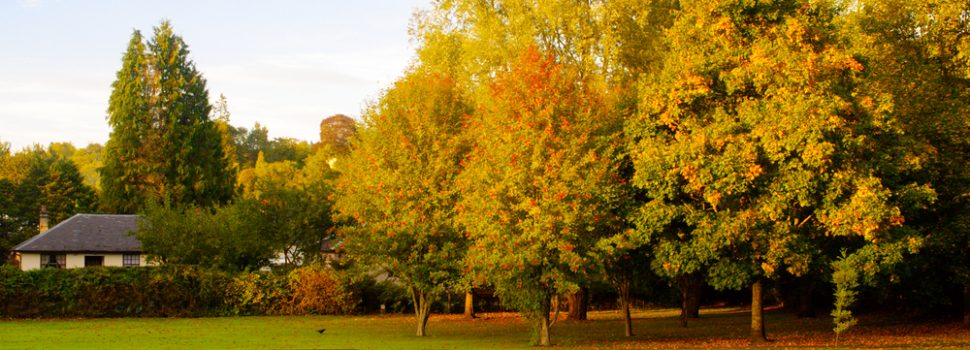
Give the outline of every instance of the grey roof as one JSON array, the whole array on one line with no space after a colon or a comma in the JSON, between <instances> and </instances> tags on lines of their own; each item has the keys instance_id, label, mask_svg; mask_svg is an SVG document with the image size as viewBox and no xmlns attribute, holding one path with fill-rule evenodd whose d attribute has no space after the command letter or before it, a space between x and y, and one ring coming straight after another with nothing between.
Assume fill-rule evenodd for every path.
<instances>
[{"instance_id":1,"label":"grey roof","mask_svg":"<svg viewBox=\"0 0 970 350\"><path fill-rule=\"evenodd\" d=\"M141 252L141 243L128 233L138 229L138 215L78 214L62 222L45 232L37 235L15 247L12 251L27 252Z\"/></svg>"}]
</instances>

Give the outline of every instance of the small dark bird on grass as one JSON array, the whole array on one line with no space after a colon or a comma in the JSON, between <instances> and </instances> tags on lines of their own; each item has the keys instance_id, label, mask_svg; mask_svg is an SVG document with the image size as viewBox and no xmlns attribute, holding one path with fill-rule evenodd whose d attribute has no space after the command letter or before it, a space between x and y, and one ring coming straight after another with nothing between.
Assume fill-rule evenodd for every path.
<instances>
[{"instance_id":1,"label":"small dark bird on grass","mask_svg":"<svg viewBox=\"0 0 970 350\"><path fill-rule=\"evenodd\" d=\"M322 334L327 330L325 329L321 329L317 330L317 333Z\"/></svg>"}]
</instances>

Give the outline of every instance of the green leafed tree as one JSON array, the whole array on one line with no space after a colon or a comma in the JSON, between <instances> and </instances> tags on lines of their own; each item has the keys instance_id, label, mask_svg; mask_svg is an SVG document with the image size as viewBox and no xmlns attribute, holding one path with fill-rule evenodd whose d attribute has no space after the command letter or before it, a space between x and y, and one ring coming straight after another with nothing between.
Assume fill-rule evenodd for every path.
<instances>
[{"instance_id":1,"label":"green leafed tree","mask_svg":"<svg viewBox=\"0 0 970 350\"><path fill-rule=\"evenodd\" d=\"M96 191L100 191L100 177L99 170L103 165L103 148L102 144L92 143L84 147L79 149L71 155L71 160L74 162L84 179L84 183L90 187L94 188Z\"/></svg>"},{"instance_id":2,"label":"green leafed tree","mask_svg":"<svg viewBox=\"0 0 970 350\"><path fill-rule=\"evenodd\" d=\"M109 140L106 144L104 164L100 171L102 194L102 205L107 208L130 212L136 210L136 204L144 202L145 190L159 186L157 179L152 179L149 175L158 171L150 158L157 136L148 134L151 126L148 109L148 66L143 37L139 31L134 31L122 60L122 67L117 73L109 101L108 122L112 129Z\"/></svg>"},{"instance_id":3,"label":"green leafed tree","mask_svg":"<svg viewBox=\"0 0 970 350\"><path fill-rule=\"evenodd\" d=\"M143 249L149 253L149 259L158 263L194 265L226 271L252 271L269 265L278 252L271 236L263 234L266 227L259 214L261 204L253 200L238 200L233 203L221 206L205 207L184 204L180 205L160 204L153 202L146 203L140 215L139 228L135 235L142 244Z\"/></svg>"},{"instance_id":4,"label":"green leafed tree","mask_svg":"<svg viewBox=\"0 0 970 350\"><path fill-rule=\"evenodd\" d=\"M204 79L188 56L189 52L184 40L174 33L169 22L163 21L154 31L154 36L146 44L140 32L134 31L122 60L122 67L117 73L109 103L108 121L113 130L105 147L104 166L101 171L101 184L103 203L107 210L115 212L137 212L149 198L174 203L189 203L206 206L225 202L231 198L235 179L225 156L219 131L209 116L211 108Z\"/></svg>"},{"instance_id":5,"label":"green leafed tree","mask_svg":"<svg viewBox=\"0 0 970 350\"><path fill-rule=\"evenodd\" d=\"M602 259L595 247L598 240L608 234L609 225L616 221L616 200L619 196L614 134L610 132L609 102L594 81L583 79L574 67L558 64L552 56L533 48L522 51L507 71L499 72L489 86L490 95L477 111L470 126L470 134L476 143L465 164L459 183L463 192L460 216L472 241L466 263L480 283L490 282L505 303L523 312L534 322L538 345L550 345L550 300L553 295L575 292L577 283L592 274L600 273Z\"/></svg>"},{"instance_id":6,"label":"green leafed tree","mask_svg":"<svg viewBox=\"0 0 970 350\"><path fill-rule=\"evenodd\" d=\"M291 161L267 162L259 155L255 167L241 171L239 178L240 189L242 198L260 203L257 211L252 214L261 220L262 234L271 240L276 251L282 254L284 265L293 266L317 262L321 259L320 250L324 239L333 238L334 226L332 221L333 183L338 174L328 165L329 155L319 151L307 159L304 168L297 168L296 163Z\"/></svg>"},{"instance_id":7,"label":"green leafed tree","mask_svg":"<svg viewBox=\"0 0 970 350\"><path fill-rule=\"evenodd\" d=\"M56 151L54 147L49 149L33 146L11 155L0 154L0 198L0 237L0 253L5 260L7 250L38 233L39 218L41 207L46 207L50 227L78 213L92 212L96 203L95 191L85 184L75 164Z\"/></svg>"},{"instance_id":8,"label":"green leafed tree","mask_svg":"<svg viewBox=\"0 0 970 350\"><path fill-rule=\"evenodd\" d=\"M245 169L252 168L256 164L259 153L269 148L268 129L262 126L258 123L255 123L252 129L247 129L243 127L234 127L230 129L234 140L234 145L236 149L238 162L240 165L240 169Z\"/></svg>"},{"instance_id":9,"label":"green leafed tree","mask_svg":"<svg viewBox=\"0 0 970 350\"><path fill-rule=\"evenodd\" d=\"M363 264L379 268L403 283L411 293L417 319L417 336L425 336L431 306L437 296L458 285L466 243L463 231L455 220L456 206L460 196L454 182L460 170L459 164L468 150L467 143L462 136L466 115L471 112L455 80L448 76L424 71L419 67L409 72L384 93L379 102L367 111L349 156L339 163L338 195L336 205L338 212L353 222L342 234L346 251Z\"/></svg>"},{"instance_id":10,"label":"green leafed tree","mask_svg":"<svg viewBox=\"0 0 970 350\"><path fill-rule=\"evenodd\" d=\"M235 180L240 170L240 165L234 136L233 135L233 128L230 124L230 119L231 115L226 97L220 93L219 98L211 113L214 126L219 136L220 144L222 151L222 160L226 165L226 171L231 179Z\"/></svg>"},{"instance_id":11,"label":"green leafed tree","mask_svg":"<svg viewBox=\"0 0 970 350\"><path fill-rule=\"evenodd\" d=\"M310 142L303 140L299 140L292 138L281 137L275 138L268 143L266 148L262 151L265 157L265 160L269 162L290 161L294 162L299 167L303 167L305 161L308 156L313 153L313 148Z\"/></svg>"},{"instance_id":12,"label":"green leafed tree","mask_svg":"<svg viewBox=\"0 0 970 350\"><path fill-rule=\"evenodd\" d=\"M862 0L846 17L848 31L853 34L852 43L858 54L868 58L869 76L864 87L868 95L879 96L886 101L896 119L894 126L902 131L892 135L874 135L890 156L882 158L880 167L900 200L906 221L905 226L926 237L923 250L895 272L901 285L894 286L921 308L944 307L951 310L963 303L964 324L970 325L970 173L966 170L970 161L970 72L970 4L964 1L942 0L922 1ZM960 286L965 300L950 300L944 291Z\"/></svg>"},{"instance_id":13,"label":"green leafed tree","mask_svg":"<svg viewBox=\"0 0 970 350\"><path fill-rule=\"evenodd\" d=\"M804 275L826 236L847 236L859 242L892 241L904 217L871 159L879 158L881 149L867 135L895 133L884 104L855 91L865 68L845 47L833 19L840 10L834 3L784 0L763 2L729 1L683 2L665 39L666 53L661 69L642 81L639 117L629 123L636 170L633 183L646 191L651 200L644 204L639 215L640 232L650 237L655 248L657 272L673 279L707 269L708 282L715 287L737 289L750 285L752 293L751 341L756 343L766 340L762 310L764 282L783 274Z\"/></svg>"}]
</instances>

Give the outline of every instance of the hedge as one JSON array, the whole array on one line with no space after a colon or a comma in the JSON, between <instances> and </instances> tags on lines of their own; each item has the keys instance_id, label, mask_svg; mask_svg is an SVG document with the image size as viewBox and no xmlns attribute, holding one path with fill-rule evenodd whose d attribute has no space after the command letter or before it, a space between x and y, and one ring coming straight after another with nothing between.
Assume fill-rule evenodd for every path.
<instances>
[{"instance_id":1,"label":"hedge","mask_svg":"<svg viewBox=\"0 0 970 350\"><path fill-rule=\"evenodd\" d=\"M297 268L286 275L267 272L252 272L232 274L189 266L169 266L132 268L106 267L75 269L43 269L24 272L12 266L1 266L0 271L0 317L8 318L69 317L185 317L251 315L343 314L351 312L357 307L358 300L334 270L315 267Z\"/></svg>"}]
</instances>

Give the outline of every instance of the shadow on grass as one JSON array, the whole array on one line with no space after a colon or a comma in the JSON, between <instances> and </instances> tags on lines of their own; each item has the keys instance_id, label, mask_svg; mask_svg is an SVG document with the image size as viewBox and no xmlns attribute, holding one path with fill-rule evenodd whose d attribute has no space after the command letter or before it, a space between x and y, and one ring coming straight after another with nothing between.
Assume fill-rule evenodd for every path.
<instances>
[{"instance_id":1,"label":"shadow on grass","mask_svg":"<svg viewBox=\"0 0 970 350\"><path fill-rule=\"evenodd\" d=\"M530 349L531 324L516 313L483 313L479 319L469 320L460 315L433 315L428 328L430 337L416 337L414 316L408 315L240 317L173 319L6 320L0 322L0 348L45 348L100 349L136 346L144 349L189 348L307 348L330 349L347 348L370 349ZM634 337L625 337L623 319L618 311L591 311L589 321L558 321L551 333L557 349L748 348L749 313L744 309L702 309L700 319L691 319L687 328L680 328L677 309L637 310L634 314ZM841 348L925 348L929 347L970 348L970 332L959 321L909 322L898 315L863 315L859 324L842 337ZM773 308L766 313L768 337L775 340L766 347L801 348L828 348L834 345L831 318L801 319Z\"/></svg>"},{"instance_id":2,"label":"shadow on grass","mask_svg":"<svg viewBox=\"0 0 970 350\"><path fill-rule=\"evenodd\" d=\"M751 348L748 340L750 321L748 309L727 308L702 310L700 319L689 320L687 329L680 326L678 309L637 311L633 313L634 337L624 337L624 323L620 313L616 311L590 312L590 320L582 321L560 320L552 330L554 343L563 348L649 349L654 348ZM889 315L862 317L861 324L843 336L838 348L879 347L944 347L965 348L970 347L970 332L956 323L937 322L914 324L902 321ZM766 310L766 328L771 342L762 346L767 347L802 348L825 348L836 347L830 317L810 318L798 318L777 308ZM513 328L504 331L514 331L514 324L518 324L519 331L526 336L531 332L529 322L513 314L502 314L486 315L480 320L462 322L499 323ZM484 336L485 334L468 334L472 336Z\"/></svg>"}]
</instances>

